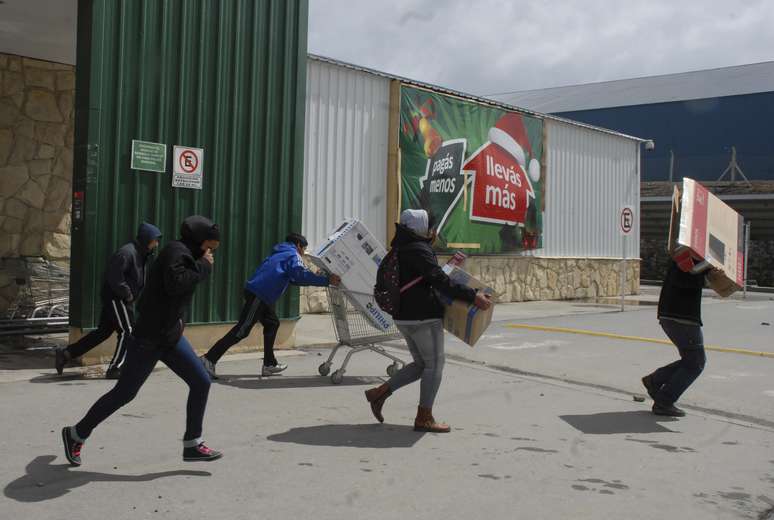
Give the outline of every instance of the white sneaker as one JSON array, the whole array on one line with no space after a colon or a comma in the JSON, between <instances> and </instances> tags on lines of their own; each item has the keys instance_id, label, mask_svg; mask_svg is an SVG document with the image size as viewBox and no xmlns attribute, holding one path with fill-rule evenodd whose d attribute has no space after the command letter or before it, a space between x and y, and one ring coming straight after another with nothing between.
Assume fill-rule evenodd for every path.
<instances>
[{"instance_id":1,"label":"white sneaker","mask_svg":"<svg viewBox=\"0 0 774 520\"><path fill-rule=\"evenodd\" d=\"M216 373L215 366L211 361L204 356L201 356L200 359L203 366L205 370L213 381L219 379Z\"/></svg>"},{"instance_id":2,"label":"white sneaker","mask_svg":"<svg viewBox=\"0 0 774 520\"><path fill-rule=\"evenodd\" d=\"M262 376L270 376L278 374L282 372L287 369L288 365L279 363L277 365L269 366L263 364L262 371Z\"/></svg>"}]
</instances>

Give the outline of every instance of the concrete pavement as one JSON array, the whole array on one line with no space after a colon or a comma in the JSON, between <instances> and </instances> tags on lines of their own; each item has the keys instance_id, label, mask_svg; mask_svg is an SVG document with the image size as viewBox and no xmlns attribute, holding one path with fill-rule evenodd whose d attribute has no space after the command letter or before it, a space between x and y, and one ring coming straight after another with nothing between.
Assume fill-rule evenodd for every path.
<instances>
[{"instance_id":1,"label":"concrete pavement","mask_svg":"<svg viewBox=\"0 0 774 520\"><path fill-rule=\"evenodd\" d=\"M544 302L519 308L502 306L485 338L473 350L446 335L450 357L435 412L455 428L450 435L417 434L411 430L419 386L406 387L387 400L384 426L375 423L361 392L383 380L388 362L369 352L354 356L342 385L332 385L316 371L330 350L318 347L283 354L290 367L285 376L258 378L259 357L253 353L226 357L218 366L223 379L212 386L204 437L226 457L214 463L184 464L180 458L186 388L169 370L156 371L135 400L96 430L84 449L82 468L69 468L62 454L59 428L76 421L112 383L98 379L51 377L51 369L27 368L37 374L27 380L0 383L0 448L4 453L0 474L2 518L68 519L179 518L375 518L515 518L536 519L769 518L774 510L773 417L766 384L774 373L774 359L712 352L706 372L682 400L690 415L678 421L651 416L648 403L633 402L631 394L639 391L639 376L676 356L672 347L627 340L508 327L522 323L659 338L653 306L642 305L622 314L602 303ZM771 299L742 302L710 300L705 303L706 341L766 350L771 329L759 324L773 312ZM398 346L392 350L406 360L407 352Z\"/></svg>"}]
</instances>

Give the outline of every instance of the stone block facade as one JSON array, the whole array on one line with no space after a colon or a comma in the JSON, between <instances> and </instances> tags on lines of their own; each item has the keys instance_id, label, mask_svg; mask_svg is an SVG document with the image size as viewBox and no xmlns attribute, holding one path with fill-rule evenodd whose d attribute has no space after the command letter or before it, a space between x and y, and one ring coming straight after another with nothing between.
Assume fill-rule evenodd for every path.
<instances>
[{"instance_id":1,"label":"stone block facade","mask_svg":"<svg viewBox=\"0 0 774 520\"><path fill-rule=\"evenodd\" d=\"M27 256L44 257L51 260L70 260L70 217L73 161L75 66L37 60L0 53L0 258ZM16 293L16 284L2 273L0 264L0 313L4 312Z\"/></svg>"},{"instance_id":2,"label":"stone block facade","mask_svg":"<svg viewBox=\"0 0 774 520\"><path fill-rule=\"evenodd\" d=\"M502 256L468 257L465 268L468 272L493 288L497 293L499 302L514 302L534 300L553 300L620 296L620 260L596 258L551 258L518 256L514 257ZM301 289L301 313L328 312L327 297L323 288L306 287ZM626 294L637 294L639 290L640 268L639 259L626 261L627 281L625 290ZM442 257L438 259L443 263L449 258Z\"/></svg>"},{"instance_id":3,"label":"stone block facade","mask_svg":"<svg viewBox=\"0 0 774 520\"><path fill-rule=\"evenodd\" d=\"M765 287L774 287L774 241L758 240L751 240L749 244L749 254L748 277L751 283ZM669 257L666 251L666 239L641 239L642 269L642 279L652 281L662 280L669 263Z\"/></svg>"}]
</instances>

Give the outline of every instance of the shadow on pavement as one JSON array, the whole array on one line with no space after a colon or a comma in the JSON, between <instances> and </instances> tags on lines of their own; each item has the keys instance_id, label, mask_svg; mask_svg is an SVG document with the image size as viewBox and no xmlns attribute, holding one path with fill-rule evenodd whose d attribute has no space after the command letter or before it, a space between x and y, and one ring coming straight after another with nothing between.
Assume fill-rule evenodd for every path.
<instances>
[{"instance_id":1,"label":"shadow on pavement","mask_svg":"<svg viewBox=\"0 0 774 520\"><path fill-rule=\"evenodd\" d=\"M2 343L0 343L0 370L51 369L53 372L54 366L54 360L53 349L56 345L48 343L38 347L26 347L17 340L10 344L8 339L4 338Z\"/></svg>"},{"instance_id":2,"label":"shadow on pavement","mask_svg":"<svg viewBox=\"0 0 774 520\"><path fill-rule=\"evenodd\" d=\"M87 384L82 381L90 380L81 373L77 372L64 373L63 375L59 375L52 370L51 373L42 373L41 375L34 377L29 380L30 383L43 383L47 384L56 383L71 383L75 381L81 381L81 384Z\"/></svg>"},{"instance_id":3,"label":"shadow on pavement","mask_svg":"<svg viewBox=\"0 0 774 520\"><path fill-rule=\"evenodd\" d=\"M295 377L279 376L263 377L255 375L219 375L219 379L212 382L243 389L278 389L301 388L348 386L353 386L376 385L381 384L384 380L378 377L344 377L343 382L337 385L333 385L329 377L315 376L305 376Z\"/></svg>"},{"instance_id":4,"label":"shadow on pavement","mask_svg":"<svg viewBox=\"0 0 774 520\"><path fill-rule=\"evenodd\" d=\"M653 433L674 432L659 423L664 422L675 422L676 418L657 416L648 411L638 410L639 411L611 412L583 415L565 415L560 418L584 434L642 434Z\"/></svg>"},{"instance_id":5,"label":"shadow on pavement","mask_svg":"<svg viewBox=\"0 0 774 520\"><path fill-rule=\"evenodd\" d=\"M26 467L26 474L10 483L4 489L4 495L9 498L21 502L39 502L59 498L65 495L75 488L86 485L92 482L146 482L161 478L180 476L195 476L206 477L211 476L211 472L183 470L169 471L139 475L129 475L102 473L85 471L74 468L68 464L50 464L56 457L52 455L37 456Z\"/></svg>"},{"instance_id":6,"label":"shadow on pavement","mask_svg":"<svg viewBox=\"0 0 774 520\"><path fill-rule=\"evenodd\" d=\"M410 448L424 436L424 432L415 432L411 426L379 424L360 424L356 425L327 425L293 428L283 433L271 435L267 437L270 441L300 444L315 446L369 448Z\"/></svg>"}]
</instances>

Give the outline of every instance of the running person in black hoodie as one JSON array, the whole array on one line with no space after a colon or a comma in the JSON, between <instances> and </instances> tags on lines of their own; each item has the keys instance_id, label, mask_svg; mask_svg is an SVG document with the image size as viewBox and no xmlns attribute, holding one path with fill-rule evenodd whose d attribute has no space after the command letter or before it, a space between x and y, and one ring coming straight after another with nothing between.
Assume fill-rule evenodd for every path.
<instances>
[{"instance_id":1,"label":"running person in black hoodie","mask_svg":"<svg viewBox=\"0 0 774 520\"><path fill-rule=\"evenodd\" d=\"M210 275L214 261L212 251L219 246L220 230L212 222L202 216L192 216L185 219L181 227L181 239L165 246L151 268L146 288L139 303L139 318L128 349L127 358L120 377L114 388L100 398L91 408L83 419L74 426L62 428L62 436L66 457L72 465L81 465L81 446L99 424L133 399L150 374L157 362L162 361L189 385L187 406L186 429L183 438L183 461L206 461L218 459L222 454L207 447L201 438L203 421L210 384L210 379L188 341L183 335L184 319L196 286Z\"/></svg>"},{"instance_id":2,"label":"running person in black hoodie","mask_svg":"<svg viewBox=\"0 0 774 520\"><path fill-rule=\"evenodd\" d=\"M382 408L386 399L396 390L421 378L419 404L414 426L415 431L442 433L450 432L450 427L446 424L436 422L431 411L441 382L445 359L443 318L445 310L439 296L439 291L453 298L472 303L484 310L491 305L490 297L470 288L453 283L439 265L431 245L435 238L435 232L425 210L404 210L401 215L391 247L398 250L400 287L402 287L421 276L421 281L409 288L401 295L399 310L394 318L396 326L405 338L414 361L405 366L387 382L364 393L378 422L383 422Z\"/></svg>"},{"instance_id":3,"label":"running person in black hoodie","mask_svg":"<svg viewBox=\"0 0 774 520\"><path fill-rule=\"evenodd\" d=\"M134 316L133 305L140 295L145 284L147 268L154 250L158 247L161 233L157 227L143 222L139 227L136 239L124 245L111 255L105 273L101 293L102 307L99 324L97 328L74 343L55 351L55 370L61 375L66 364L72 360L81 356L105 341L116 331L117 343L115 352L106 370L105 377L109 379L118 379L126 354L126 342L134 326Z\"/></svg>"}]
</instances>

